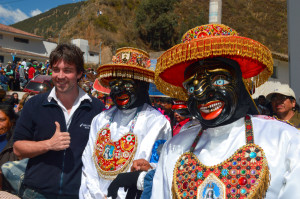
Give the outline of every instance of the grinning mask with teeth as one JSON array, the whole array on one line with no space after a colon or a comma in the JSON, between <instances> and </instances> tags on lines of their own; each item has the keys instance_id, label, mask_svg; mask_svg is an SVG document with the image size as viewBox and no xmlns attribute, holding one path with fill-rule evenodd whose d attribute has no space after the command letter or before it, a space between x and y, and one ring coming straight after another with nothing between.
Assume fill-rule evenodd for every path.
<instances>
[{"instance_id":1,"label":"grinning mask with teeth","mask_svg":"<svg viewBox=\"0 0 300 199\"><path fill-rule=\"evenodd\" d=\"M242 81L242 76L238 64L232 60L221 58L217 58L213 59L208 59L191 64L185 71L185 80L182 84L187 91L189 96L188 107L192 115L196 117L204 127L212 127L224 125L232 122L244 116L248 111L250 104L244 103L240 103L240 100L246 99L246 102L252 101L250 95L248 94Z\"/></svg>"},{"instance_id":2,"label":"grinning mask with teeth","mask_svg":"<svg viewBox=\"0 0 300 199\"><path fill-rule=\"evenodd\" d=\"M112 100L119 110L120 109L129 109L143 105L145 103L150 103L149 97L148 93L149 83L143 82L140 81L127 78L114 78L116 79L112 79L109 83L110 89L111 89L110 96Z\"/></svg>"}]
</instances>

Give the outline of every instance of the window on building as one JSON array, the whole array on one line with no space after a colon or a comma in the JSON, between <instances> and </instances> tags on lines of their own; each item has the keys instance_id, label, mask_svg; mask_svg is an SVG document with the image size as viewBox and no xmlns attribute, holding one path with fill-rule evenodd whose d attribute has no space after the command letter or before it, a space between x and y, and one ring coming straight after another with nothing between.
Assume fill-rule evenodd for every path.
<instances>
[{"instance_id":1,"label":"window on building","mask_svg":"<svg viewBox=\"0 0 300 199\"><path fill-rule=\"evenodd\" d=\"M29 41L30 40L22 38L14 37L14 41L16 42L25 43L27 43L28 45Z\"/></svg>"},{"instance_id":2,"label":"window on building","mask_svg":"<svg viewBox=\"0 0 300 199\"><path fill-rule=\"evenodd\" d=\"M4 63L4 56L0 55L0 63Z\"/></svg>"},{"instance_id":3,"label":"window on building","mask_svg":"<svg viewBox=\"0 0 300 199\"><path fill-rule=\"evenodd\" d=\"M271 77L272 78L278 79L276 78L278 78L277 71L277 66L273 66L273 73Z\"/></svg>"},{"instance_id":4,"label":"window on building","mask_svg":"<svg viewBox=\"0 0 300 199\"><path fill-rule=\"evenodd\" d=\"M91 53L88 54L91 56L95 56L95 54Z\"/></svg>"},{"instance_id":5,"label":"window on building","mask_svg":"<svg viewBox=\"0 0 300 199\"><path fill-rule=\"evenodd\" d=\"M3 35L1 33L0 35L0 39L3 39Z\"/></svg>"}]
</instances>

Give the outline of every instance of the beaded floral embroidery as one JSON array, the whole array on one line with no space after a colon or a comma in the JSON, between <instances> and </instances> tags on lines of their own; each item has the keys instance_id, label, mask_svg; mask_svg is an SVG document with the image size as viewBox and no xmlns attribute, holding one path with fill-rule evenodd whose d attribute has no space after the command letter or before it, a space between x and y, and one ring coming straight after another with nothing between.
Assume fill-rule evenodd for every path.
<instances>
[{"instance_id":1,"label":"beaded floral embroidery","mask_svg":"<svg viewBox=\"0 0 300 199\"><path fill-rule=\"evenodd\" d=\"M135 153L137 149L138 142L137 137L133 132L134 127L140 111L142 106L137 108L137 112L134 118L131 123L130 127L130 131L117 141L113 142L111 139L111 132L109 128L112 121L116 112L114 111L108 124L98 132L97 137L94 148L93 157L94 162L98 172L98 174L101 178L112 180L120 173L127 171L133 160Z\"/></svg>"},{"instance_id":2,"label":"beaded floral embroidery","mask_svg":"<svg viewBox=\"0 0 300 199\"><path fill-rule=\"evenodd\" d=\"M110 138L110 128L103 128L98 134L95 148L94 153L94 159L99 176L100 176L106 179L114 179L118 174L127 170L133 159L137 146L137 137L133 133L129 133L123 136L119 141L113 142Z\"/></svg>"},{"instance_id":3,"label":"beaded floral embroidery","mask_svg":"<svg viewBox=\"0 0 300 199\"><path fill-rule=\"evenodd\" d=\"M251 198L256 199L263 198L269 185L269 173L267 161L263 151L261 148L253 143L253 134L251 121L249 116L246 116L245 123L247 144L239 149L229 158L225 161L215 166L206 166L199 161L192 151L184 153L178 160L176 163L173 175L173 198L191 198L196 199L216 198L220 199L231 198Z\"/></svg>"}]
</instances>

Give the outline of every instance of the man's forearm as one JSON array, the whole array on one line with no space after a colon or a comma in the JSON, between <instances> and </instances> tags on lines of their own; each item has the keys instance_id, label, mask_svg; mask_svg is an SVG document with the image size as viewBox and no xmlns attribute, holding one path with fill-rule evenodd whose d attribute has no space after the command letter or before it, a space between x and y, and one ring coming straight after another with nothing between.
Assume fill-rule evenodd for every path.
<instances>
[{"instance_id":1,"label":"man's forearm","mask_svg":"<svg viewBox=\"0 0 300 199\"><path fill-rule=\"evenodd\" d=\"M21 141L16 141L13 146L13 148L15 155L21 159L26 158L32 158L45 153L49 151L50 149L49 144L49 140L37 141L33 141L23 140Z\"/></svg>"}]
</instances>

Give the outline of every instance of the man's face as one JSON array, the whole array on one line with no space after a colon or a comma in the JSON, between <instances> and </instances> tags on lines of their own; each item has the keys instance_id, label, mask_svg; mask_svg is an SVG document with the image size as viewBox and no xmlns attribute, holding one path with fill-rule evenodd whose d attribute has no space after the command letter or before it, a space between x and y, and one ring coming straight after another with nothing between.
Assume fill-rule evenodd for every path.
<instances>
[{"instance_id":1,"label":"man's face","mask_svg":"<svg viewBox=\"0 0 300 199\"><path fill-rule=\"evenodd\" d=\"M292 108L295 107L296 103L295 100L291 99L284 95L275 93L277 94L273 94L271 98L271 103L273 111L277 114L277 116L281 115L282 114L286 114L291 111L293 111ZM280 117L279 119L281 119Z\"/></svg>"},{"instance_id":2,"label":"man's face","mask_svg":"<svg viewBox=\"0 0 300 199\"><path fill-rule=\"evenodd\" d=\"M208 127L213 127L219 125L228 120L232 117L236 109L238 101L238 90L236 77L234 69L225 65L219 64L213 67L206 67L204 66L195 72L193 76L186 80L183 85L188 92L189 96L188 106L191 114L195 116L200 122Z\"/></svg>"},{"instance_id":3,"label":"man's face","mask_svg":"<svg viewBox=\"0 0 300 199\"><path fill-rule=\"evenodd\" d=\"M115 104L118 108L119 109L129 109L135 102L137 98L137 86L136 82L132 79L126 78L117 78L113 79L109 82L110 88L111 89L110 96Z\"/></svg>"},{"instance_id":4,"label":"man's face","mask_svg":"<svg viewBox=\"0 0 300 199\"><path fill-rule=\"evenodd\" d=\"M82 72L79 73L77 72L75 64L70 64L66 63L62 60L60 60L52 66L52 77L53 83L56 89L56 93L59 95L60 94L67 94L72 93L70 94L77 92L77 80L82 76Z\"/></svg>"},{"instance_id":5,"label":"man's face","mask_svg":"<svg viewBox=\"0 0 300 199\"><path fill-rule=\"evenodd\" d=\"M174 117L177 122L180 122L186 119L186 117L182 116L178 113L175 111L174 113Z\"/></svg>"}]
</instances>

